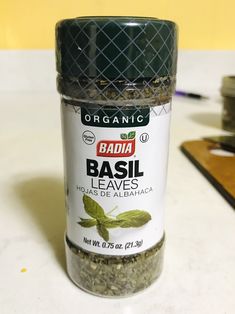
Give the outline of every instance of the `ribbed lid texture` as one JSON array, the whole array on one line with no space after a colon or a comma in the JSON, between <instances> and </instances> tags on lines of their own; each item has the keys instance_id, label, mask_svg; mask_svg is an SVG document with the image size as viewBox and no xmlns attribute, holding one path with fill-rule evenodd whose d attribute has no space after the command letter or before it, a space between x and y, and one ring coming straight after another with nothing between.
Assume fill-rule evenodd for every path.
<instances>
[{"instance_id":1,"label":"ribbed lid texture","mask_svg":"<svg viewBox=\"0 0 235 314\"><path fill-rule=\"evenodd\" d=\"M128 17L82 17L80 18L68 19L58 22L56 26L56 42L57 72L65 79L74 80L85 79L116 80L123 80L138 81L138 79L171 76L175 76L176 72L177 48L177 30L174 22L152 18Z\"/></svg>"}]
</instances>

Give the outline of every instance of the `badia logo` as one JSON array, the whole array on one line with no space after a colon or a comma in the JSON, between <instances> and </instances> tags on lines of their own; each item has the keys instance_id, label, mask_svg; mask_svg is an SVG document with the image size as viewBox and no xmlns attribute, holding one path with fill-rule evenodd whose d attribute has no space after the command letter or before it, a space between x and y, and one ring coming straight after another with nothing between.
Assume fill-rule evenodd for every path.
<instances>
[{"instance_id":1,"label":"badia logo","mask_svg":"<svg viewBox=\"0 0 235 314\"><path fill-rule=\"evenodd\" d=\"M135 138L136 132L132 131L128 133L122 133L120 136L121 140L102 140L97 143L97 156L106 157L127 157L132 156L135 152Z\"/></svg>"}]
</instances>

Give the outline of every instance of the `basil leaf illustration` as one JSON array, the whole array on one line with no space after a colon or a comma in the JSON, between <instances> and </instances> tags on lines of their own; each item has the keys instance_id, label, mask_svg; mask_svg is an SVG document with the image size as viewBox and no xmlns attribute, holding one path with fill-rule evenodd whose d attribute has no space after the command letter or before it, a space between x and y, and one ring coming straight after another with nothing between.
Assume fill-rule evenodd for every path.
<instances>
[{"instance_id":1,"label":"basil leaf illustration","mask_svg":"<svg viewBox=\"0 0 235 314\"><path fill-rule=\"evenodd\" d=\"M109 232L106 228L102 223L98 223L97 225L97 229L98 233L106 242L109 241Z\"/></svg>"},{"instance_id":2,"label":"basil leaf illustration","mask_svg":"<svg viewBox=\"0 0 235 314\"><path fill-rule=\"evenodd\" d=\"M95 226L96 224L97 226L97 220L95 219L87 219L79 218L82 220L77 223L83 227L88 228Z\"/></svg>"},{"instance_id":3,"label":"basil leaf illustration","mask_svg":"<svg viewBox=\"0 0 235 314\"><path fill-rule=\"evenodd\" d=\"M121 225L124 221L125 220L117 219L107 218L109 219L102 220L102 224L107 228L116 228L121 226Z\"/></svg>"},{"instance_id":4,"label":"basil leaf illustration","mask_svg":"<svg viewBox=\"0 0 235 314\"><path fill-rule=\"evenodd\" d=\"M136 132L134 131L132 131L128 133L128 139L134 139L136 134Z\"/></svg>"},{"instance_id":5,"label":"basil leaf illustration","mask_svg":"<svg viewBox=\"0 0 235 314\"><path fill-rule=\"evenodd\" d=\"M124 140L128 138L127 134L123 133L119 136L122 137L120 138Z\"/></svg>"},{"instance_id":6,"label":"basil leaf illustration","mask_svg":"<svg viewBox=\"0 0 235 314\"><path fill-rule=\"evenodd\" d=\"M90 197L88 195L84 194L83 198L84 208L87 214L93 218L98 219L106 218L106 216L102 207L94 200Z\"/></svg>"},{"instance_id":7,"label":"basil leaf illustration","mask_svg":"<svg viewBox=\"0 0 235 314\"><path fill-rule=\"evenodd\" d=\"M123 221L120 226L121 228L140 227L147 223L150 219L151 221L151 216L148 212L140 210L131 210L122 213L116 216L118 217L115 218L119 219L123 220Z\"/></svg>"}]
</instances>

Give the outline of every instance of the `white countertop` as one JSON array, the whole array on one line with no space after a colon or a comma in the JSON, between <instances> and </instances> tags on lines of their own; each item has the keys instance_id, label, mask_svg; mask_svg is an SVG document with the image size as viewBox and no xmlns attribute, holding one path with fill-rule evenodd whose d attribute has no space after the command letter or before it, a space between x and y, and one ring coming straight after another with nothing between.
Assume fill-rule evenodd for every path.
<instances>
[{"instance_id":1,"label":"white countertop","mask_svg":"<svg viewBox=\"0 0 235 314\"><path fill-rule=\"evenodd\" d=\"M0 200L1 204L0 227L0 314L37 314L41 313L58 314L111 314L196 314L211 313L232 314L235 310L235 235L235 211L180 151L178 146L185 140L196 139L205 136L221 134L220 123L221 106L215 98L210 101L203 102L177 98L173 103L166 214L166 232L167 238L165 254L164 270L160 279L147 290L132 297L121 299L106 299L92 296L82 291L73 284L66 276L63 238L65 222L65 214L63 202L63 177L59 98L55 91L49 92L0 92L0 161L1 165L0 180Z\"/></svg>"}]
</instances>

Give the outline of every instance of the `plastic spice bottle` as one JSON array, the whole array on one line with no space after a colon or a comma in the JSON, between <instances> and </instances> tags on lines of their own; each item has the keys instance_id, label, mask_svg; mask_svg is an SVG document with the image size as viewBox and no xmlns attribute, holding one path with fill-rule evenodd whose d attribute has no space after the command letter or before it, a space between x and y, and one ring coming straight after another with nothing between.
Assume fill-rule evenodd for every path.
<instances>
[{"instance_id":1,"label":"plastic spice bottle","mask_svg":"<svg viewBox=\"0 0 235 314\"><path fill-rule=\"evenodd\" d=\"M81 288L93 294L104 296L127 296L146 288L159 277L162 269L164 241L164 195L166 179L171 101L175 86L177 50L176 35L176 26L173 22L151 18L129 17L83 17L59 21L56 28L57 83L58 90L61 95L61 105L64 151L66 204L67 208L67 228L65 240L68 275Z\"/></svg>"},{"instance_id":2,"label":"plastic spice bottle","mask_svg":"<svg viewBox=\"0 0 235 314\"><path fill-rule=\"evenodd\" d=\"M223 97L223 106L222 121L222 125L223 129L224 129L231 132L235 132L235 76L225 76L224 78L223 76L222 84L221 93Z\"/></svg>"}]
</instances>

